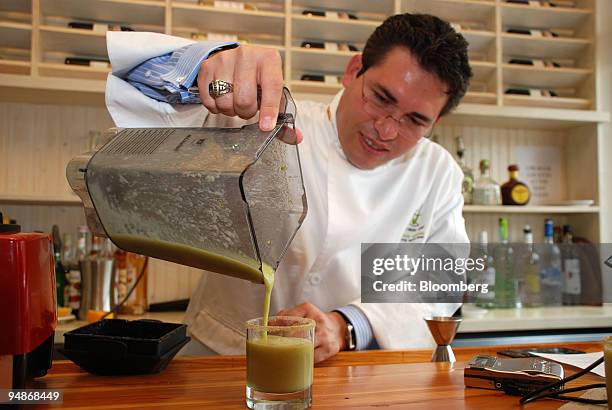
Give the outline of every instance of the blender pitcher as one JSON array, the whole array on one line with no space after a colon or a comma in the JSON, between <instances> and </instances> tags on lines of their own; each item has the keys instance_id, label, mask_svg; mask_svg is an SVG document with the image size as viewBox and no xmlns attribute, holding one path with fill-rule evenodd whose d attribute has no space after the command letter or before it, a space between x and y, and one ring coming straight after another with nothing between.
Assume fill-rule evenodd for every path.
<instances>
[{"instance_id":1,"label":"blender pitcher","mask_svg":"<svg viewBox=\"0 0 612 410\"><path fill-rule=\"evenodd\" d=\"M273 130L269 132L261 131L256 123L238 128L148 128L116 129L116 135L98 150L74 158L67 167L67 177L72 188L83 201L88 224L94 234L107 236L122 249L181 264L261 282L261 276L244 274L246 268L260 272L264 263L275 269L306 215L307 205L301 170L298 146L285 144L277 136L284 127L293 127L296 112L294 103L288 90L284 89L284 107Z\"/></svg>"}]
</instances>

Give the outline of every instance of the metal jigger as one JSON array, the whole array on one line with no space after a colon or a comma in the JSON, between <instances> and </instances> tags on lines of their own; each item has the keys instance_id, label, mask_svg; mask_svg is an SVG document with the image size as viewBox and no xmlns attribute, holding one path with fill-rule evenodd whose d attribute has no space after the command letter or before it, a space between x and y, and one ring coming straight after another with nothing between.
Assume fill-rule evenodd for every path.
<instances>
[{"instance_id":1,"label":"metal jigger","mask_svg":"<svg viewBox=\"0 0 612 410\"><path fill-rule=\"evenodd\" d=\"M462 319L457 317L445 317L439 316L437 317L426 317L424 318L433 337L437 345L438 345L434 351L431 361L434 362L455 362L456 360L450 345L454 339L459 326Z\"/></svg>"}]
</instances>

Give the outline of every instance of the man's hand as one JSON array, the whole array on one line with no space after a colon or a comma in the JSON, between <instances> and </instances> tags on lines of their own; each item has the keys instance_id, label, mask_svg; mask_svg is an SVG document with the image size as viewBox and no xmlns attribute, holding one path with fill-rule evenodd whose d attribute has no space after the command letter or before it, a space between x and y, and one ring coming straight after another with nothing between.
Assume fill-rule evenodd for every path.
<instances>
[{"instance_id":1,"label":"man's hand","mask_svg":"<svg viewBox=\"0 0 612 410\"><path fill-rule=\"evenodd\" d=\"M198 76L198 85L203 105L212 113L251 119L260 110L259 125L262 131L270 131L275 127L277 120L284 82L283 78L281 57L278 51L270 48L244 45L235 48L219 52L202 63ZM215 80L223 80L233 84L233 92L224 95L214 99L208 94L208 85ZM280 137L284 141L290 143L299 143L302 139L301 132L287 128ZM261 89L261 101L258 108L258 85Z\"/></svg>"},{"instance_id":2,"label":"man's hand","mask_svg":"<svg viewBox=\"0 0 612 410\"><path fill-rule=\"evenodd\" d=\"M310 303L304 303L292 308L280 310L277 314L279 316L294 316L310 318L316 322L315 333L315 353L314 360L316 364L334 355L340 351L348 348L346 341L347 324L342 315L336 312L330 312L326 313L317 308L316 306Z\"/></svg>"}]
</instances>

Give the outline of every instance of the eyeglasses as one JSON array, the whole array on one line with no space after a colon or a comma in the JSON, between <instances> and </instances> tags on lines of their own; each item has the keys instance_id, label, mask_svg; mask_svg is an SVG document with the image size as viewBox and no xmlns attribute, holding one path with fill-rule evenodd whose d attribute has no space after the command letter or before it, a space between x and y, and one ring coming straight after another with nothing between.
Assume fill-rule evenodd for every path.
<instances>
[{"instance_id":1,"label":"eyeglasses","mask_svg":"<svg viewBox=\"0 0 612 410\"><path fill-rule=\"evenodd\" d=\"M398 135L404 138L417 140L424 136L430 124L420 119L407 115L403 115L399 120L392 115L398 110L397 105L390 100L383 94L366 85L365 72L362 76L362 96L364 111L369 115L377 119L383 119L390 118L397 123L397 131Z\"/></svg>"}]
</instances>

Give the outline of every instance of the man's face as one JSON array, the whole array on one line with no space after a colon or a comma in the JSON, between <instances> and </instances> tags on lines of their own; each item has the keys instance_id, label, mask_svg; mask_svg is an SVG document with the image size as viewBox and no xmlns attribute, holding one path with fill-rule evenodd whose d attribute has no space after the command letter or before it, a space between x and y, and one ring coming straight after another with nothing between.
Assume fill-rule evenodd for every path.
<instances>
[{"instance_id":1,"label":"man's face","mask_svg":"<svg viewBox=\"0 0 612 410\"><path fill-rule=\"evenodd\" d=\"M356 167L362 169L373 169L410 151L424 135L430 131L447 101L446 86L436 75L425 71L406 48L396 47L389 51L383 60L371 67L358 78L357 74L361 66L361 59L358 55L350 61L343 77L344 93L339 103L336 116L340 143L349 162Z\"/></svg>"}]
</instances>

